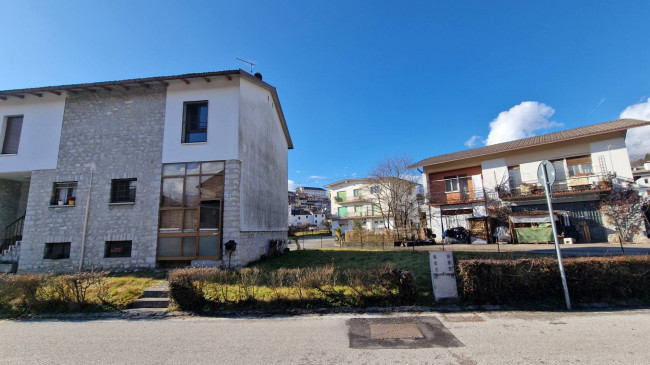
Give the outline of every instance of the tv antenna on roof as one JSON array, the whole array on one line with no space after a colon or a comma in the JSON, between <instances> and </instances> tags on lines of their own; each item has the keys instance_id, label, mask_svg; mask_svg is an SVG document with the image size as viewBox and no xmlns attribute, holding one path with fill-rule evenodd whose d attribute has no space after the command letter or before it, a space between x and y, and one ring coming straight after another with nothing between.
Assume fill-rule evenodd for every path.
<instances>
[{"instance_id":1,"label":"tv antenna on roof","mask_svg":"<svg viewBox=\"0 0 650 365\"><path fill-rule=\"evenodd\" d=\"M236 57L236 60L238 60L247 64L250 66L250 72L252 75L253 71L253 67L255 66L255 63L251 61L246 60Z\"/></svg>"}]
</instances>

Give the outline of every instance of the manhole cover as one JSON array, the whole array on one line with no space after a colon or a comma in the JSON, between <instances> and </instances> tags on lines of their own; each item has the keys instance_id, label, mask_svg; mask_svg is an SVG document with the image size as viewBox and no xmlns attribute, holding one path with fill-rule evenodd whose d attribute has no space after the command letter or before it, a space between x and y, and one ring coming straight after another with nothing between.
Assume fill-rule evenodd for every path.
<instances>
[{"instance_id":1,"label":"manhole cover","mask_svg":"<svg viewBox=\"0 0 650 365\"><path fill-rule=\"evenodd\" d=\"M370 337L374 339L406 339L425 338L415 323L404 324L374 324L370 323Z\"/></svg>"},{"instance_id":2,"label":"manhole cover","mask_svg":"<svg viewBox=\"0 0 650 365\"><path fill-rule=\"evenodd\" d=\"M459 347L464 346L436 317L416 317L372 318L354 318L347 321L349 328L349 343L351 348L374 349L396 348L400 349L446 347Z\"/></svg>"},{"instance_id":3,"label":"manhole cover","mask_svg":"<svg viewBox=\"0 0 650 365\"><path fill-rule=\"evenodd\" d=\"M462 314L456 313L452 314L443 314L443 316L447 322L484 322L483 318L474 313L464 313Z\"/></svg>"}]
</instances>

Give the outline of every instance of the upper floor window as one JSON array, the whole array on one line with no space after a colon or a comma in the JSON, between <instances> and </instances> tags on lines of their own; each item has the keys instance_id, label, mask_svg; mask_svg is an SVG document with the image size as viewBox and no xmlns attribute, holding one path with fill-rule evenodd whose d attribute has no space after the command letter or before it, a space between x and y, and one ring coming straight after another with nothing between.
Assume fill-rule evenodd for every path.
<instances>
[{"instance_id":1,"label":"upper floor window","mask_svg":"<svg viewBox=\"0 0 650 365\"><path fill-rule=\"evenodd\" d=\"M460 175L456 176L452 176L446 177L444 178L445 184L445 192L456 192L460 191L461 184L462 185L466 185L467 183L467 177L464 175Z\"/></svg>"},{"instance_id":2,"label":"upper floor window","mask_svg":"<svg viewBox=\"0 0 650 365\"><path fill-rule=\"evenodd\" d=\"M137 179L133 178L129 179L111 179L111 203L122 203L135 202L136 189L136 185Z\"/></svg>"},{"instance_id":3,"label":"upper floor window","mask_svg":"<svg viewBox=\"0 0 650 365\"><path fill-rule=\"evenodd\" d=\"M509 187L512 189L520 188L519 187L522 183L521 173L520 168L520 166L509 166L508 169L508 173Z\"/></svg>"},{"instance_id":4,"label":"upper floor window","mask_svg":"<svg viewBox=\"0 0 650 365\"><path fill-rule=\"evenodd\" d=\"M359 194L359 189L354 189L353 192L353 196L355 197L359 197L360 193Z\"/></svg>"},{"instance_id":5,"label":"upper floor window","mask_svg":"<svg viewBox=\"0 0 650 365\"><path fill-rule=\"evenodd\" d=\"M208 101L201 101L199 102L188 102L184 103L183 137L182 143L207 142L208 107Z\"/></svg>"},{"instance_id":6,"label":"upper floor window","mask_svg":"<svg viewBox=\"0 0 650 365\"><path fill-rule=\"evenodd\" d=\"M77 182L64 182L60 183L54 183L53 190L53 195L50 204L53 205L75 205Z\"/></svg>"},{"instance_id":7,"label":"upper floor window","mask_svg":"<svg viewBox=\"0 0 650 365\"><path fill-rule=\"evenodd\" d=\"M373 186L370 188L370 192L373 194L379 194L380 190L380 187L378 186Z\"/></svg>"},{"instance_id":8,"label":"upper floor window","mask_svg":"<svg viewBox=\"0 0 650 365\"><path fill-rule=\"evenodd\" d=\"M14 116L12 117L7 117L3 126L2 150L1 153L4 154L17 154L18 150L19 144L23 121L23 116Z\"/></svg>"},{"instance_id":9,"label":"upper floor window","mask_svg":"<svg viewBox=\"0 0 650 365\"><path fill-rule=\"evenodd\" d=\"M593 173L591 156L580 156L578 157L567 158L566 160L569 173L569 176L573 177L574 176L583 176L588 175Z\"/></svg>"}]
</instances>

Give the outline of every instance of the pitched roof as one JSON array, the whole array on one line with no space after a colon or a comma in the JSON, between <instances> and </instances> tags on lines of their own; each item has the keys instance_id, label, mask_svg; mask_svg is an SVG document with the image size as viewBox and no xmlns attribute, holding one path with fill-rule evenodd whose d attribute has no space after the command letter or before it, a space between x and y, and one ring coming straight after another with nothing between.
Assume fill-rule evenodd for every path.
<instances>
[{"instance_id":1,"label":"pitched roof","mask_svg":"<svg viewBox=\"0 0 650 365\"><path fill-rule=\"evenodd\" d=\"M328 188L332 188L335 186L348 183L355 183L372 182L373 178L368 177L366 178L346 179L335 182L325 185L324 186ZM418 185L420 184L406 179L398 178L390 178L392 179L396 179L408 182L414 185Z\"/></svg>"},{"instance_id":2,"label":"pitched roof","mask_svg":"<svg viewBox=\"0 0 650 365\"><path fill-rule=\"evenodd\" d=\"M512 151L559 142L625 130L643 126L650 125L650 121L646 121L633 119L621 119L613 121L596 124L562 131L505 142L478 148L471 149L430 157L414 164L408 167L413 168L430 165L433 165L499 153Z\"/></svg>"},{"instance_id":3,"label":"pitched roof","mask_svg":"<svg viewBox=\"0 0 650 365\"><path fill-rule=\"evenodd\" d=\"M188 84L193 79L201 79L205 82L210 82L211 77L223 76L230 77L233 75L238 75L247 80L254 83L263 88L268 90L272 95L281 124L289 149L293 149L293 145L279 99L276 88L269 84L241 69L235 70L216 71L200 73L192 73L176 75L121 80L89 83L61 85L57 86L50 86L22 89L0 90L0 100L6 100L10 97L24 98L25 95L31 95L42 96L42 94L47 92L60 95L64 91L73 93L84 91L96 91L96 89L110 90L114 87L120 87L126 89L135 86L148 87L152 84L161 84L166 86L169 81L181 80Z\"/></svg>"}]
</instances>

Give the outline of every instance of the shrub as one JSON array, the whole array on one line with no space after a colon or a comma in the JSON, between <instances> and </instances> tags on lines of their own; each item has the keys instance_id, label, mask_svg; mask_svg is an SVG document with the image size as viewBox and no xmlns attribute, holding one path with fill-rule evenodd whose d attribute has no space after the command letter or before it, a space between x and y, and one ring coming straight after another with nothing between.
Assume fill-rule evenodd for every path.
<instances>
[{"instance_id":1,"label":"shrub","mask_svg":"<svg viewBox=\"0 0 650 365\"><path fill-rule=\"evenodd\" d=\"M184 310L199 312L228 307L289 306L311 307L318 306L350 306L398 304L412 304L417 296L413 276L407 271L402 271L389 264L380 265L366 269L348 269L341 273L335 265L331 264L323 266L288 269L282 268L266 272L256 268L245 268L238 271L231 271L220 268L191 268L175 270L169 273L170 292L172 299Z\"/></svg>"},{"instance_id":2,"label":"shrub","mask_svg":"<svg viewBox=\"0 0 650 365\"><path fill-rule=\"evenodd\" d=\"M536 258L534 259L500 260L475 259L458 261L457 266L459 293L462 299L472 304L510 304L535 303L559 303L564 301L563 290L557 260L552 258ZM650 301L650 258L637 256L621 257L565 258L564 262L568 288L572 302L577 303L626 301Z\"/></svg>"},{"instance_id":3,"label":"shrub","mask_svg":"<svg viewBox=\"0 0 650 365\"><path fill-rule=\"evenodd\" d=\"M186 269L173 271L169 275L169 284L170 296L178 305L182 310L198 312L203 310L206 303L201 290L194 285L195 281L191 271Z\"/></svg>"},{"instance_id":4,"label":"shrub","mask_svg":"<svg viewBox=\"0 0 650 365\"><path fill-rule=\"evenodd\" d=\"M57 276L52 278L48 284L52 286L59 299L67 304L69 308L74 310L83 308L88 304L87 295L89 288L95 286L99 287L100 296L105 298L105 289L102 283L108 272L79 272L71 274Z\"/></svg>"}]
</instances>

